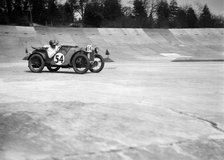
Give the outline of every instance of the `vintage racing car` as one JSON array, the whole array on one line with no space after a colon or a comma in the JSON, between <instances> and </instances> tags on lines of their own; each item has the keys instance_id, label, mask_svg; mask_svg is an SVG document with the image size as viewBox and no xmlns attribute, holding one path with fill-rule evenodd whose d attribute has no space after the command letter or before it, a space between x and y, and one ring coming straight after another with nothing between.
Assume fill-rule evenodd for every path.
<instances>
[{"instance_id":1,"label":"vintage racing car","mask_svg":"<svg viewBox=\"0 0 224 160\"><path fill-rule=\"evenodd\" d=\"M85 73L89 70L92 72L97 73L101 71L104 67L104 62L105 64L103 57L98 54L99 50L97 47L93 49L92 45L87 45L87 47L85 48L81 48L77 46L62 45L56 54L51 58L49 58L47 52L47 48L43 47L31 47L34 49L32 53L28 53L27 48L26 51L27 55L22 59L24 60L28 60L28 66L31 71L36 73L41 72L42 72L43 68L46 66L48 70L52 72L56 72L61 68L68 68L72 67L76 73L81 74Z\"/></svg>"}]
</instances>

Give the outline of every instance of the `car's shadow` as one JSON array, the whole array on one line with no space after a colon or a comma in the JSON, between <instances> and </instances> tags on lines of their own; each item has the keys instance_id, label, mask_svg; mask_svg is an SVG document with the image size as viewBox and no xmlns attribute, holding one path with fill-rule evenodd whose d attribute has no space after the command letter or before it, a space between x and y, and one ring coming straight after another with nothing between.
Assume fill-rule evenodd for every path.
<instances>
[{"instance_id":1,"label":"car's shadow","mask_svg":"<svg viewBox=\"0 0 224 160\"><path fill-rule=\"evenodd\" d=\"M75 72L73 72L69 71L71 72L67 71L61 71L53 72L47 71L43 71L39 73L45 73L58 74L74 74L81 75L77 73ZM28 70L24 72L30 73L34 73ZM87 73L83 73L86 74L90 74L93 72L85 72Z\"/></svg>"}]
</instances>

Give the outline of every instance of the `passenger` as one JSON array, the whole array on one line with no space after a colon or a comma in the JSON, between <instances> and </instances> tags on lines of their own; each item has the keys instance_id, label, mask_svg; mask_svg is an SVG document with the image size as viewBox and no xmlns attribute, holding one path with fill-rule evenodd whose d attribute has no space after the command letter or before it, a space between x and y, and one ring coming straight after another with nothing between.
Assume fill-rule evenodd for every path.
<instances>
[{"instance_id":1,"label":"passenger","mask_svg":"<svg viewBox=\"0 0 224 160\"><path fill-rule=\"evenodd\" d=\"M47 48L47 53L49 58L52 58L57 52L60 48L59 42L56 40L50 40L49 43L49 45L45 45L44 48Z\"/></svg>"}]
</instances>

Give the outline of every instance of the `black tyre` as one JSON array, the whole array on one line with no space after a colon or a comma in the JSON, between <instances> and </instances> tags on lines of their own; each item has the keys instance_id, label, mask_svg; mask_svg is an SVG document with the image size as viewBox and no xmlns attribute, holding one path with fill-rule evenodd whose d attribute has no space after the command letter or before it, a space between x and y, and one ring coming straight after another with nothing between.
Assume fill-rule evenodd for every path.
<instances>
[{"instance_id":1,"label":"black tyre","mask_svg":"<svg viewBox=\"0 0 224 160\"><path fill-rule=\"evenodd\" d=\"M45 65L44 59L39 54L35 54L33 55L29 58L28 65L29 68L32 72L37 73L42 72L43 69Z\"/></svg>"},{"instance_id":2,"label":"black tyre","mask_svg":"<svg viewBox=\"0 0 224 160\"><path fill-rule=\"evenodd\" d=\"M87 56L83 54L77 54L73 57L72 61L72 65L75 72L79 74L83 74L87 72L89 68L90 64L89 60Z\"/></svg>"},{"instance_id":3,"label":"black tyre","mask_svg":"<svg viewBox=\"0 0 224 160\"><path fill-rule=\"evenodd\" d=\"M49 65L47 65L47 69L51 72L56 72L61 68L58 66L54 67Z\"/></svg>"},{"instance_id":4,"label":"black tyre","mask_svg":"<svg viewBox=\"0 0 224 160\"><path fill-rule=\"evenodd\" d=\"M103 57L100 55L95 55L94 62L90 68L89 70L94 73L97 73L101 71L104 67L105 63Z\"/></svg>"}]
</instances>

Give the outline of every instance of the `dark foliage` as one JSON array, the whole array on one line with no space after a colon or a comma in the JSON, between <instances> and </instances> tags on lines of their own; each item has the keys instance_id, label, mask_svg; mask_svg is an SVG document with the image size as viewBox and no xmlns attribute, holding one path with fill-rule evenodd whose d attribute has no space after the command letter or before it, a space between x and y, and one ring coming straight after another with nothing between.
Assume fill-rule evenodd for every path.
<instances>
[{"instance_id":1,"label":"dark foliage","mask_svg":"<svg viewBox=\"0 0 224 160\"><path fill-rule=\"evenodd\" d=\"M62 13L62 17L63 21L64 24L68 23L72 23L73 21L73 12L72 8L67 1L64 5L65 6L61 5L60 9L61 8L60 14L61 13Z\"/></svg>"},{"instance_id":2,"label":"dark foliage","mask_svg":"<svg viewBox=\"0 0 224 160\"><path fill-rule=\"evenodd\" d=\"M177 27L177 23L179 22L177 22L178 8L179 10L176 0L171 0L169 7L169 27L173 28Z\"/></svg>"},{"instance_id":3,"label":"dark foliage","mask_svg":"<svg viewBox=\"0 0 224 160\"><path fill-rule=\"evenodd\" d=\"M48 20L48 24L49 22L52 26L53 24L53 22L57 20L58 14L57 6L56 3L57 3L56 0L48 0L48 8L47 12L48 18L47 16Z\"/></svg>"},{"instance_id":4,"label":"dark foliage","mask_svg":"<svg viewBox=\"0 0 224 160\"><path fill-rule=\"evenodd\" d=\"M47 4L45 0L31 0L30 2L32 3L30 4L32 7L32 14L33 22L41 24L43 24L47 23L47 17L49 16L47 16L49 12L47 12L47 7L46 9Z\"/></svg>"},{"instance_id":5,"label":"dark foliage","mask_svg":"<svg viewBox=\"0 0 224 160\"><path fill-rule=\"evenodd\" d=\"M120 1L116 0L105 0L104 5L104 11L103 15L106 20L109 20L114 21L114 20L122 15L121 8L121 6Z\"/></svg>"},{"instance_id":6,"label":"dark foliage","mask_svg":"<svg viewBox=\"0 0 224 160\"><path fill-rule=\"evenodd\" d=\"M212 18L212 22L213 26L211 27L218 28L223 28L224 26L224 17L223 16L219 16L213 15Z\"/></svg>"},{"instance_id":7,"label":"dark foliage","mask_svg":"<svg viewBox=\"0 0 224 160\"><path fill-rule=\"evenodd\" d=\"M0 12L0 24L4 24L5 25L9 23L9 19L7 14L5 13L7 12L1 11Z\"/></svg>"},{"instance_id":8,"label":"dark foliage","mask_svg":"<svg viewBox=\"0 0 224 160\"><path fill-rule=\"evenodd\" d=\"M199 27L203 28L207 28L212 27L212 18L209 8L208 9L207 5L205 5L201 14L200 13L199 22Z\"/></svg>"},{"instance_id":9,"label":"dark foliage","mask_svg":"<svg viewBox=\"0 0 224 160\"><path fill-rule=\"evenodd\" d=\"M134 0L134 4L133 2L134 8L133 13L135 17L137 17L146 18L147 16L146 8L145 7L143 3L143 1L139 0Z\"/></svg>"},{"instance_id":10,"label":"dark foliage","mask_svg":"<svg viewBox=\"0 0 224 160\"><path fill-rule=\"evenodd\" d=\"M177 26L175 27L180 28L186 28L187 26L187 14L185 9L181 8L178 9L177 18Z\"/></svg>"},{"instance_id":11,"label":"dark foliage","mask_svg":"<svg viewBox=\"0 0 224 160\"><path fill-rule=\"evenodd\" d=\"M186 13L186 18L187 22L185 23L187 23L187 27L190 28L196 28L198 25L198 20L196 15L192 7L189 7Z\"/></svg>"},{"instance_id":12,"label":"dark foliage","mask_svg":"<svg viewBox=\"0 0 224 160\"><path fill-rule=\"evenodd\" d=\"M160 1L157 6L157 14L158 18L157 19L157 26L161 28L168 28L169 26L169 6L166 0L162 1Z\"/></svg>"},{"instance_id":13,"label":"dark foliage","mask_svg":"<svg viewBox=\"0 0 224 160\"><path fill-rule=\"evenodd\" d=\"M149 27L149 18L148 20L146 9L144 4L142 0L135 0L133 4L134 5L133 10L133 14L135 23L136 23L135 27L144 28Z\"/></svg>"},{"instance_id":14,"label":"dark foliage","mask_svg":"<svg viewBox=\"0 0 224 160\"><path fill-rule=\"evenodd\" d=\"M192 7L179 7L176 0L171 0L169 4L168 4L167 0L133 0L133 7L121 7L120 0L66 0L66 4L58 4L58 0L0 0L0 24L25 25L29 25L33 23L36 23L44 25L63 26L68 25L77 27L81 26L94 27L115 27L136 28L134 27L143 28L150 28L154 27L161 28L177 28L218 27L224 27L224 17L211 14L207 5L205 5L201 13L197 15ZM74 13L79 13L82 19L74 22Z\"/></svg>"},{"instance_id":15,"label":"dark foliage","mask_svg":"<svg viewBox=\"0 0 224 160\"><path fill-rule=\"evenodd\" d=\"M87 26L96 27L100 27L103 19L104 18L103 15L104 8L103 8L102 4L98 3L89 3L91 4L87 4L85 8L84 20L84 24Z\"/></svg>"}]
</instances>

